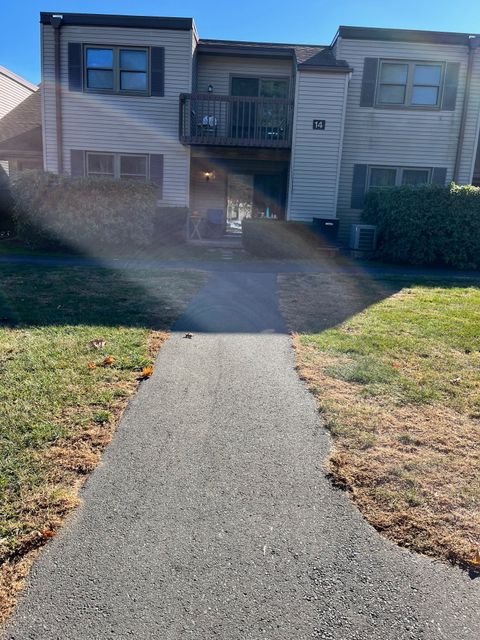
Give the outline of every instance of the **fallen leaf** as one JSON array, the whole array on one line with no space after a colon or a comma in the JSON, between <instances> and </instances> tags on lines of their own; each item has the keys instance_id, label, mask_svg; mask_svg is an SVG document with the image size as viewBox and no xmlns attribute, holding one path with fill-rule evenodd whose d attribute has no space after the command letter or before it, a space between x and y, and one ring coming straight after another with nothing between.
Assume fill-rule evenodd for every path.
<instances>
[{"instance_id":1,"label":"fallen leaf","mask_svg":"<svg viewBox=\"0 0 480 640\"><path fill-rule=\"evenodd\" d=\"M393 368L398 369L400 365L398 363L394 362L393 361L392 366Z\"/></svg>"},{"instance_id":2,"label":"fallen leaf","mask_svg":"<svg viewBox=\"0 0 480 640\"><path fill-rule=\"evenodd\" d=\"M480 549L477 549L472 559L470 560L470 564L475 568L480 568Z\"/></svg>"},{"instance_id":3,"label":"fallen leaf","mask_svg":"<svg viewBox=\"0 0 480 640\"><path fill-rule=\"evenodd\" d=\"M55 536L55 532L51 530L44 530L39 532L42 537L47 538L51 538Z\"/></svg>"},{"instance_id":4,"label":"fallen leaf","mask_svg":"<svg viewBox=\"0 0 480 640\"><path fill-rule=\"evenodd\" d=\"M193 334L189 332L188 332L184 335L184 339L185 338L191 339L193 336Z\"/></svg>"},{"instance_id":5,"label":"fallen leaf","mask_svg":"<svg viewBox=\"0 0 480 640\"><path fill-rule=\"evenodd\" d=\"M459 377L452 379L450 381L451 384L460 384L461 382L461 378Z\"/></svg>"},{"instance_id":6,"label":"fallen leaf","mask_svg":"<svg viewBox=\"0 0 480 640\"><path fill-rule=\"evenodd\" d=\"M107 342L103 339L96 339L94 340L93 340L89 343L92 348L99 349L105 347L106 343Z\"/></svg>"},{"instance_id":7,"label":"fallen leaf","mask_svg":"<svg viewBox=\"0 0 480 640\"><path fill-rule=\"evenodd\" d=\"M147 366L143 368L140 375L141 378L148 378L152 376L153 374L153 367L151 366Z\"/></svg>"},{"instance_id":8,"label":"fallen leaf","mask_svg":"<svg viewBox=\"0 0 480 640\"><path fill-rule=\"evenodd\" d=\"M115 359L111 356L107 356L103 361L103 365L106 366L113 364L114 360Z\"/></svg>"},{"instance_id":9,"label":"fallen leaf","mask_svg":"<svg viewBox=\"0 0 480 640\"><path fill-rule=\"evenodd\" d=\"M96 368L96 364L93 362L88 362L87 366L89 370L90 369L94 369Z\"/></svg>"}]
</instances>

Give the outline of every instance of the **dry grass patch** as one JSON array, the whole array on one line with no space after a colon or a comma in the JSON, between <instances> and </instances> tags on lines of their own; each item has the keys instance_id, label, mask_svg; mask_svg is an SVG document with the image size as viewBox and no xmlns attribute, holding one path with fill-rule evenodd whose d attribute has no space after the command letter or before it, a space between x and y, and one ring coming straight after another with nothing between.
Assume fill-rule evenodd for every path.
<instances>
[{"instance_id":1,"label":"dry grass patch","mask_svg":"<svg viewBox=\"0 0 480 640\"><path fill-rule=\"evenodd\" d=\"M166 330L181 312L205 277L200 273L170 272L124 274L105 269L63 268L3 267L0 271L0 370L0 620L7 618L36 550L55 534L66 516L78 503L78 489L99 461L103 450L110 440L123 410L137 387L142 368L150 364L167 335Z\"/></svg>"},{"instance_id":2,"label":"dry grass patch","mask_svg":"<svg viewBox=\"0 0 480 640\"><path fill-rule=\"evenodd\" d=\"M281 307L292 328L299 331L294 337L299 372L315 395L319 408L335 441L327 466L334 480L346 488L371 524L397 542L414 550L469 566L480 543L480 291L473 281L409 281L402 279L379 280L335 274L316 276L284 276L280 277Z\"/></svg>"}]
</instances>

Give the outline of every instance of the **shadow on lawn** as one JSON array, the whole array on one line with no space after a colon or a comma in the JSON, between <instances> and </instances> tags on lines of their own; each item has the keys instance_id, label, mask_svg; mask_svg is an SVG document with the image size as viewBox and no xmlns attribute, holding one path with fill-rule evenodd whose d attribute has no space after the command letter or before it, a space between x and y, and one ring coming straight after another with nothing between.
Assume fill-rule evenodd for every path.
<instances>
[{"instance_id":1,"label":"shadow on lawn","mask_svg":"<svg viewBox=\"0 0 480 640\"><path fill-rule=\"evenodd\" d=\"M303 273L276 273L276 269L288 271L292 261L277 262L275 267L265 269L265 263L254 262L236 265L233 271L231 263L220 263L204 288L194 297L185 314L184 309L196 291L206 280L206 275L198 272L161 269L151 260L151 268L138 268L138 261L119 260L117 267L76 266L61 264L54 266L0 265L0 326L35 326L82 325L141 327L159 330L168 329L177 321L174 328L179 331L238 333L285 333L289 331L317 333L336 325L376 303L413 284L455 286L460 281L443 277L383 276L373 275L347 259L338 260L323 256L314 265L320 273L311 273L312 262ZM101 256L90 255L91 259L101 261ZM192 262L192 267L201 268L201 264Z\"/></svg>"},{"instance_id":2,"label":"shadow on lawn","mask_svg":"<svg viewBox=\"0 0 480 640\"><path fill-rule=\"evenodd\" d=\"M191 296L203 280L201 274L167 270L152 272L136 271L132 273L106 268L59 266L0 266L0 326L45 326L82 325L140 327L158 330L168 329L182 311Z\"/></svg>"},{"instance_id":3,"label":"shadow on lawn","mask_svg":"<svg viewBox=\"0 0 480 640\"><path fill-rule=\"evenodd\" d=\"M358 268L350 272L345 269L318 274L300 274L280 275L279 280L279 289L280 307L290 330L299 333L320 333L342 323L349 318L405 289L416 286L449 288L458 287L480 286L480 276L474 277L457 275L453 276L433 272L423 275L404 275L374 274Z\"/></svg>"}]
</instances>

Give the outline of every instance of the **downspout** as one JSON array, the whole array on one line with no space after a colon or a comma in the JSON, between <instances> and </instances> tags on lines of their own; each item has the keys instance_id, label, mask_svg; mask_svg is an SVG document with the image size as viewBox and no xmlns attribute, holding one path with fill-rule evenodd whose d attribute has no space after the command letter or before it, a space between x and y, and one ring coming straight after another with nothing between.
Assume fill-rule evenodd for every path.
<instances>
[{"instance_id":1,"label":"downspout","mask_svg":"<svg viewBox=\"0 0 480 640\"><path fill-rule=\"evenodd\" d=\"M469 47L465 91L461 117L454 169L453 179L455 183L458 183L460 168L461 157L464 144L466 121L470 96L474 54L475 50L480 46L480 39L475 36L469 36L469 40L468 47Z\"/></svg>"},{"instance_id":2,"label":"downspout","mask_svg":"<svg viewBox=\"0 0 480 640\"><path fill-rule=\"evenodd\" d=\"M56 130L57 152L57 169L59 174L63 174L63 132L61 92L61 62L60 39L60 31L63 19L63 15L55 14L51 18L51 25L54 30L54 59L55 81L55 94L56 116Z\"/></svg>"}]
</instances>

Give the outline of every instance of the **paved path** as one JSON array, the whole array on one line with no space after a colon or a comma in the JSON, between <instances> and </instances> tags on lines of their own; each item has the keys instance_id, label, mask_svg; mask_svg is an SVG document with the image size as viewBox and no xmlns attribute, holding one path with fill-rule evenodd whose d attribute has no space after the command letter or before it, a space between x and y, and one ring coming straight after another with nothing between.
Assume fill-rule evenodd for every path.
<instances>
[{"instance_id":1,"label":"paved path","mask_svg":"<svg viewBox=\"0 0 480 640\"><path fill-rule=\"evenodd\" d=\"M162 347L153 377L142 386L130 405L103 460L82 491L83 505L63 532L48 545L35 566L30 583L6 637L18 640L97 640L105 638L147 640L304 640L315 638L342 640L473 640L478 638L480 582L472 580L464 572L410 553L386 541L366 524L342 491L334 490L322 472L322 463L330 442L318 419L313 400L295 374L290 343L275 307L275 277L269 274L215 275L192 303L172 338ZM205 330L188 340L181 335L184 329Z\"/></svg>"},{"instance_id":2,"label":"paved path","mask_svg":"<svg viewBox=\"0 0 480 640\"><path fill-rule=\"evenodd\" d=\"M0 265L16 265L46 267L105 267L124 271L162 269L184 269L226 273L315 273L336 272L355 275L360 274L404 276L418 276L454 278L472 278L476 280L480 279L480 270L458 270L446 268L422 267L415 267L404 265L384 265L372 262L352 260L345 258L340 260L324 259L305 261L283 260L262 260L253 258L238 262L221 260L165 260L133 258L129 259L99 259L70 256L56 256L15 255L0 255Z\"/></svg>"}]
</instances>

